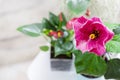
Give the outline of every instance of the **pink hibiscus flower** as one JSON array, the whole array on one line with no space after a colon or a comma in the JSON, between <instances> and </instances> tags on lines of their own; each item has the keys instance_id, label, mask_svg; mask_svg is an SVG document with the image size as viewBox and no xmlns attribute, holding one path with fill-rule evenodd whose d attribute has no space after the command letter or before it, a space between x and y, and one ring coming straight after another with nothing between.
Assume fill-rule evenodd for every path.
<instances>
[{"instance_id":1,"label":"pink hibiscus flower","mask_svg":"<svg viewBox=\"0 0 120 80\"><path fill-rule=\"evenodd\" d=\"M99 56L103 55L106 51L105 45L107 41L111 40L113 38L114 34L114 33L107 28L101 21L99 18L95 17L90 19L86 19L86 18L82 16L83 17L78 18L75 20L73 22L75 37L76 44L76 48L82 51L82 52L86 52L87 51L92 52L98 55Z\"/></svg>"}]
</instances>

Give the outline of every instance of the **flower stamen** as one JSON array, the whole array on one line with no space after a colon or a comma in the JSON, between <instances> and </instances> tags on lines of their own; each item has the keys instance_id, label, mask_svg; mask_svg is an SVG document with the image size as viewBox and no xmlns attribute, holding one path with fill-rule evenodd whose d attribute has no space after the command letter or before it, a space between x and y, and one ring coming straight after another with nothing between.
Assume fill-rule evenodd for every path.
<instances>
[{"instance_id":1,"label":"flower stamen","mask_svg":"<svg viewBox=\"0 0 120 80\"><path fill-rule=\"evenodd\" d=\"M57 33L58 37L61 37L61 33L59 32Z\"/></svg>"},{"instance_id":2,"label":"flower stamen","mask_svg":"<svg viewBox=\"0 0 120 80\"><path fill-rule=\"evenodd\" d=\"M97 36L93 33L94 34L90 34L89 38L91 39L95 39L96 37Z\"/></svg>"}]
</instances>

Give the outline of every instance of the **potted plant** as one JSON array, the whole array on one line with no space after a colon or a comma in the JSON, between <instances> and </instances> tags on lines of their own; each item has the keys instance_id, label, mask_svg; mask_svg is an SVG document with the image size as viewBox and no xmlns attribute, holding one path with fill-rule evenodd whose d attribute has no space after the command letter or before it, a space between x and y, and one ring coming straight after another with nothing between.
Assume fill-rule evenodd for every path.
<instances>
[{"instance_id":1,"label":"potted plant","mask_svg":"<svg viewBox=\"0 0 120 80\"><path fill-rule=\"evenodd\" d=\"M75 65L76 71L78 74L77 79L75 80L90 80L88 79L95 80L93 79L97 80L99 79L95 79L102 76L106 77L105 78L106 79L120 79L120 59L116 58L110 58L107 56L112 54L119 53L120 53L120 48L119 50L120 42L120 27L115 28L117 27L116 26L109 24L110 25L106 24L108 26L106 27L99 18L95 17L88 19L82 16L83 17L75 18L73 19L75 20L70 21L72 24L74 32L75 38L76 45L75 43L76 48L73 52L75 56ZM103 80L104 78L100 78L99 80ZM84 76L84 78L80 78L82 77L80 75ZM109 28L111 29L108 29Z\"/></svg>"},{"instance_id":2,"label":"potted plant","mask_svg":"<svg viewBox=\"0 0 120 80\"><path fill-rule=\"evenodd\" d=\"M72 58L72 54L71 54L73 47L72 39L73 33L73 31L68 27L66 27L67 22L65 17L63 13L60 13L58 16L50 12L49 15L49 19L45 18L43 18L41 23L36 23L28 25L23 26L18 28L17 30L27 35L34 37L44 36L46 40L46 37L46 35L48 39L49 38L48 40L47 38L47 41L49 41L51 46L50 49L51 51L49 52L51 52L50 56L51 60L50 58L51 68L52 70L56 70L69 71L71 68ZM49 47L45 45L46 46L41 46L40 49L44 51L47 51L49 48Z\"/></svg>"}]
</instances>

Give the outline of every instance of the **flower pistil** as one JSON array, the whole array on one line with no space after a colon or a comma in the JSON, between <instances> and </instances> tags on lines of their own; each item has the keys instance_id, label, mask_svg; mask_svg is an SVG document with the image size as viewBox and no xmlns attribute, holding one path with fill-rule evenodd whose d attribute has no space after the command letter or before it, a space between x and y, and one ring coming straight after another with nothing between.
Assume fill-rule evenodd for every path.
<instances>
[{"instance_id":1,"label":"flower pistil","mask_svg":"<svg viewBox=\"0 0 120 80\"><path fill-rule=\"evenodd\" d=\"M94 34L90 34L89 38L91 39L95 39L96 37L96 35Z\"/></svg>"},{"instance_id":2,"label":"flower pistil","mask_svg":"<svg viewBox=\"0 0 120 80\"><path fill-rule=\"evenodd\" d=\"M96 31L92 31L94 32L90 34L89 37L91 39L96 39L99 35L99 31L95 30Z\"/></svg>"}]
</instances>

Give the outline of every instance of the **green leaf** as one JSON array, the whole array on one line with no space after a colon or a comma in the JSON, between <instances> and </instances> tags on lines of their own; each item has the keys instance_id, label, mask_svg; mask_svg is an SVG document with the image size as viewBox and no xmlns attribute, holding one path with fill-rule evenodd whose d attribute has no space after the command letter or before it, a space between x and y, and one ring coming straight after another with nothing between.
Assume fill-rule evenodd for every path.
<instances>
[{"instance_id":1,"label":"green leaf","mask_svg":"<svg viewBox=\"0 0 120 80\"><path fill-rule=\"evenodd\" d=\"M55 46L55 57L61 54L63 54L67 55L71 54L72 48L73 50L73 46L72 42L68 42L64 43L59 41L56 41Z\"/></svg>"},{"instance_id":2,"label":"green leaf","mask_svg":"<svg viewBox=\"0 0 120 80\"><path fill-rule=\"evenodd\" d=\"M66 41L69 41L73 39L74 31L72 30L66 31L67 33L67 35L65 36L66 38L65 37ZM64 30L64 32L65 32L65 31Z\"/></svg>"},{"instance_id":3,"label":"green leaf","mask_svg":"<svg viewBox=\"0 0 120 80\"><path fill-rule=\"evenodd\" d=\"M62 13L61 12L63 20L62 22L62 26L66 26L67 22L67 21L64 14Z\"/></svg>"},{"instance_id":4,"label":"green leaf","mask_svg":"<svg viewBox=\"0 0 120 80\"><path fill-rule=\"evenodd\" d=\"M74 61L75 65L79 62L79 58L82 56L82 52L79 50L73 50L72 52L75 56L75 63ZM78 72L77 65L76 67L76 71Z\"/></svg>"},{"instance_id":5,"label":"green leaf","mask_svg":"<svg viewBox=\"0 0 120 80\"><path fill-rule=\"evenodd\" d=\"M55 57L61 54L68 54L65 52L67 51L62 48L60 43L58 42L56 42L55 45Z\"/></svg>"},{"instance_id":6,"label":"green leaf","mask_svg":"<svg viewBox=\"0 0 120 80\"><path fill-rule=\"evenodd\" d=\"M78 55L79 54L75 55L75 64L76 72L80 74L83 74L92 76L99 77L105 74L107 66L105 62L102 58L102 57L95 55L96 54L85 52L87 53L85 53L81 55L81 52L79 57Z\"/></svg>"},{"instance_id":7,"label":"green leaf","mask_svg":"<svg viewBox=\"0 0 120 80\"><path fill-rule=\"evenodd\" d=\"M113 39L111 40L116 41L120 42L120 34L118 35L114 35Z\"/></svg>"},{"instance_id":8,"label":"green leaf","mask_svg":"<svg viewBox=\"0 0 120 80\"><path fill-rule=\"evenodd\" d=\"M108 79L118 79L119 80L120 78L120 59L111 59L107 64L108 66L107 71L105 75L105 78Z\"/></svg>"},{"instance_id":9,"label":"green leaf","mask_svg":"<svg viewBox=\"0 0 120 80\"><path fill-rule=\"evenodd\" d=\"M50 30L48 29L44 29L43 31L43 35L44 34L48 36L50 32Z\"/></svg>"},{"instance_id":10,"label":"green leaf","mask_svg":"<svg viewBox=\"0 0 120 80\"><path fill-rule=\"evenodd\" d=\"M113 32L116 34L120 34L120 27L115 28L117 29L113 29Z\"/></svg>"},{"instance_id":11,"label":"green leaf","mask_svg":"<svg viewBox=\"0 0 120 80\"><path fill-rule=\"evenodd\" d=\"M56 29L54 25L52 25L50 21L45 18L43 18L42 22L42 26L47 29L52 30L54 30L55 32Z\"/></svg>"},{"instance_id":12,"label":"green leaf","mask_svg":"<svg viewBox=\"0 0 120 80\"><path fill-rule=\"evenodd\" d=\"M120 42L120 34L116 35L115 34L112 40L112 42L108 42L107 45L107 51L118 53L120 53L120 48L119 50Z\"/></svg>"},{"instance_id":13,"label":"green leaf","mask_svg":"<svg viewBox=\"0 0 120 80\"><path fill-rule=\"evenodd\" d=\"M43 51L48 51L49 49L49 47L47 46L40 46L40 49Z\"/></svg>"},{"instance_id":14,"label":"green leaf","mask_svg":"<svg viewBox=\"0 0 120 80\"><path fill-rule=\"evenodd\" d=\"M120 25L118 24L107 23L104 23L105 25L106 26L110 29L112 30L118 27Z\"/></svg>"},{"instance_id":15,"label":"green leaf","mask_svg":"<svg viewBox=\"0 0 120 80\"><path fill-rule=\"evenodd\" d=\"M58 16L57 16L51 12L49 14L49 19L51 23L55 26L57 25L58 27L59 23L59 19Z\"/></svg>"},{"instance_id":16,"label":"green leaf","mask_svg":"<svg viewBox=\"0 0 120 80\"><path fill-rule=\"evenodd\" d=\"M83 53L79 50L75 50L71 51L73 52L76 58L76 59L80 57L82 54Z\"/></svg>"},{"instance_id":17,"label":"green leaf","mask_svg":"<svg viewBox=\"0 0 120 80\"><path fill-rule=\"evenodd\" d=\"M106 47L107 52L120 53L120 47L119 49L120 45L120 42L111 40L112 41L107 42Z\"/></svg>"},{"instance_id":18,"label":"green leaf","mask_svg":"<svg viewBox=\"0 0 120 80\"><path fill-rule=\"evenodd\" d=\"M77 14L82 12L82 11L86 10L89 4L90 0L66 0L66 3L68 7L72 12L77 13Z\"/></svg>"},{"instance_id":19,"label":"green leaf","mask_svg":"<svg viewBox=\"0 0 120 80\"><path fill-rule=\"evenodd\" d=\"M27 35L34 37L40 36L41 33L43 28L41 24L39 23L33 23L35 24L25 25L21 27L17 28L17 30Z\"/></svg>"},{"instance_id":20,"label":"green leaf","mask_svg":"<svg viewBox=\"0 0 120 80\"><path fill-rule=\"evenodd\" d=\"M64 38L58 38L56 42L59 43L60 46L62 46L62 43L63 45L65 41Z\"/></svg>"},{"instance_id":21,"label":"green leaf","mask_svg":"<svg viewBox=\"0 0 120 80\"><path fill-rule=\"evenodd\" d=\"M62 48L63 48L68 51L72 50L73 47L73 43L71 42L67 42L63 44L62 43Z\"/></svg>"}]
</instances>

